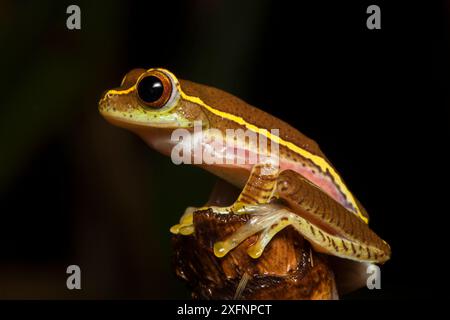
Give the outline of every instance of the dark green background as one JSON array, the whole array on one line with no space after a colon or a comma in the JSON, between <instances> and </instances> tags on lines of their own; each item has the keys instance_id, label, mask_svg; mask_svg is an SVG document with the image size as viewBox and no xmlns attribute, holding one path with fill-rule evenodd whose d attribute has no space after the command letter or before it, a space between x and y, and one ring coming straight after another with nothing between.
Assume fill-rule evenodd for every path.
<instances>
[{"instance_id":1,"label":"dark green background","mask_svg":"<svg viewBox=\"0 0 450 320\"><path fill-rule=\"evenodd\" d=\"M172 273L169 229L188 205L201 205L207 198L215 178L197 168L173 165L170 160L151 150L132 134L107 124L97 113L97 103L103 91L118 85L126 71L136 67L166 67L179 77L221 88L287 121L317 141L371 215L372 228L392 245L392 259L382 269L382 291L362 289L347 298L411 298L440 296L447 276L441 260L445 253L439 228L448 214L443 190L438 184L445 180L448 143L448 101L444 95L448 89L448 70L446 61L448 26L445 13L450 8L438 3L432 8L406 1L395 5L377 1L347 4L342 1L317 2L296 6L290 1L148 1L144 3L124 1L63 1L7 1L0 2L0 216L0 298L187 298L188 292ZM82 291L66 290L66 266L76 264L82 268ZM367 5L379 4L382 11L382 30L370 31L365 26ZM78 3L82 14L82 30L66 30L66 7Z\"/></svg>"}]
</instances>

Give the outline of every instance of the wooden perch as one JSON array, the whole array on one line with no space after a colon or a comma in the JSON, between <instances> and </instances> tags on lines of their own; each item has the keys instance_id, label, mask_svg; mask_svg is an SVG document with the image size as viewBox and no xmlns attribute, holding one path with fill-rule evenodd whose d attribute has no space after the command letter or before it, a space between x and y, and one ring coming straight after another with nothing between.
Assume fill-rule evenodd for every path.
<instances>
[{"instance_id":1,"label":"wooden perch","mask_svg":"<svg viewBox=\"0 0 450 320\"><path fill-rule=\"evenodd\" d=\"M213 252L213 246L216 241L222 240L233 233L249 219L249 215L218 215L209 210L194 212L194 219L195 233L190 236L173 235L174 259L174 265L177 276L185 281L190 289L194 299L311 299L337 299L337 294L334 276L331 268L328 263L328 257L313 251L307 241L297 232L289 227L278 233L268 245L259 259L252 259L246 252L249 246L256 241L257 235L247 239L223 258L217 258Z\"/></svg>"}]
</instances>

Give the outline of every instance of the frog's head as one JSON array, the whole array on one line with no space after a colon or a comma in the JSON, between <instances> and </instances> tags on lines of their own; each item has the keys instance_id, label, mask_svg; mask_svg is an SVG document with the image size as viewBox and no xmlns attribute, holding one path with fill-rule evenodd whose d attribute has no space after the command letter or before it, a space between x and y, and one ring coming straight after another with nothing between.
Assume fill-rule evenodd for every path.
<instances>
[{"instance_id":1,"label":"frog's head","mask_svg":"<svg viewBox=\"0 0 450 320\"><path fill-rule=\"evenodd\" d=\"M157 129L166 129L189 128L194 127L194 121L206 121L206 118L199 106L184 99L180 84L177 78L170 72L164 69L157 68L153 68L148 70L142 69L135 69L127 73L123 79L119 88L108 90L101 99L99 103L99 111L108 121L115 125L129 129L140 134Z\"/></svg>"}]
</instances>

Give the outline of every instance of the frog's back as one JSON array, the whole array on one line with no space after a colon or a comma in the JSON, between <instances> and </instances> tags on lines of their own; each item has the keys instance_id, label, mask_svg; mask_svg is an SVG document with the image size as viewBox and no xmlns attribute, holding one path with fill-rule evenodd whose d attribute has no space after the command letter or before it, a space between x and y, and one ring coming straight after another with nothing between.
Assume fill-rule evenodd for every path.
<instances>
[{"instance_id":1,"label":"frog's back","mask_svg":"<svg viewBox=\"0 0 450 320\"><path fill-rule=\"evenodd\" d=\"M180 79L181 88L184 93L190 96L199 97L211 110L205 110L211 127L219 129L223 132L227 129L242 128L242 124L238 124L242 120L258 129L265 129L269 132L273 129L279 129L279 138L284 141L279 147L280 163L281 170L293 170L317 186L347 209L358 215L368 222L368 214L348 189L337 171L320 149L317 143L303 134L287 123L253 106L234 96L219 89ZM215 172L220 177L220 173Z\"/></svg>"},{"instance_id":2,"label":"frog's back","mask_svg":"<svg viewBox=\"0 0 450 320\"><path fill-rule=\"evenodd\" d=\"M243 119L247 122L259 128L268 130L275 129L279 129L279 135L281 139L290 142L315 155L327 159L316 142L309 138L287 123L266 112L255 107L249 104L235 96L219 89L185 80L180 80L182 90L188 95L197 97L201 97L202 101L209 106L215 109ZM223 118L216 122L220 126L223 122Z\"/></svg>"}]
</instances>

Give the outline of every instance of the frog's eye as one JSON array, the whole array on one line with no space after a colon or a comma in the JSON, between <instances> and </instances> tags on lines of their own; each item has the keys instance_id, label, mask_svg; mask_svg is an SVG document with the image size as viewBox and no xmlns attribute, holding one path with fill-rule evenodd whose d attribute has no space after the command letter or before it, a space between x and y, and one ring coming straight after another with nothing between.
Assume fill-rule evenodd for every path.
<instances>
[{"instance_id":1,"label":"frog's eye","mask_svg":"<svg viewBox=\"0 0 450 320\"><path fill-rule=\"evenodd\" d=\"M139 98L141 102L147 106L154 108L161 108L165 106L170 97L172 93L172 85L170 79L163 73L158 71L154 71L142 77L137 84L137 93Z\"/></svg>"}]
</instances>

